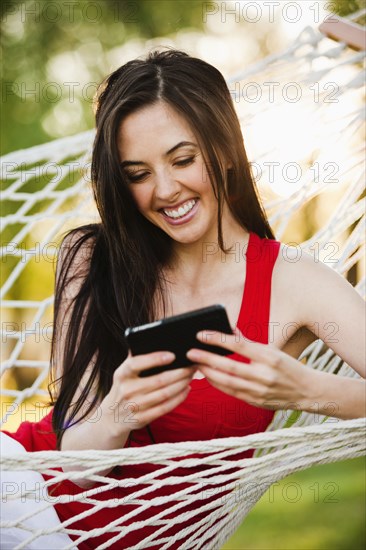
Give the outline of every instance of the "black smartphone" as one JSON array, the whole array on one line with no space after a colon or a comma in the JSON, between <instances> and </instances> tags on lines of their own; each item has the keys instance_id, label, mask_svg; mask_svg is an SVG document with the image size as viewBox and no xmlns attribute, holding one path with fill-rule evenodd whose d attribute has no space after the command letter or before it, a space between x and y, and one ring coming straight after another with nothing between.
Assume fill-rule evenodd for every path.
<instances>
[{"instance_id":1,"label":"black smartphone","mask_svg":"<svg viewBox=\"0 0 366 550\"><path fill-rule=\"evenodd\" d=\"M222 332L228 334L233 334L224 305L217 304L211 306L195 310L179 315L173 316L140 326L127 328L124 333L132 355L137 355L149 353L156 351L172 351L175 355L175 360L169 364L155 367L141 372L140 377L150 376L168 370L184 367L195 364L185 356L189 349L196 348L210 351L222 355L228 355L234 352L221 347L203 343L196 338L196 333L202 330L210 330Z\"/></svg>"}]
</instances>

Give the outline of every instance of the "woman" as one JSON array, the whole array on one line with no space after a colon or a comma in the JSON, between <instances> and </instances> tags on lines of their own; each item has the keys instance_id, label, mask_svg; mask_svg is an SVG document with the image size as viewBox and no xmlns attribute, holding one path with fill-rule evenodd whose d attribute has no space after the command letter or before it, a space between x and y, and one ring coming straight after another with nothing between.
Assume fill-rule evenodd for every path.
<instances>
[{"instance_id":1,"label":"woman","mask_svg":"<svg viewBox=\"0 0 366 550\"><path fill-rule=\"evenodd\" d=\"M92 188L102 222L71 230L62 243L56 277L55 318L51 357L52 361L54 410L39 425L24 423L14 436L29 450L59 448L63 450L90 449L112 449L171 441L198 440L247 434L266 430L276 409L301 409L346 419L365 415L364 381L313 371L295 360L310 342L319 337L364 377L365 320L363 300L346 280L324 265L277 242L259 200L245 152L240 127L224 77L214 67L181 51L151 52L145 60L135 59L113 72L100 87L96 103L96 132L92 161ZM168 364L175 358L166 351L131 357L124 338L124 328L217 303L224 304L235 332L234 336L210 335L209 341L232 351L230 358L194 349L186 354L196 365L148 377L138 377L140 371L159 365ZM87 531L122 516L120 510L111 508L71 526ZM153 526L139 534L134 531L116 542L116 548L132 545L154 530ZM69 483L56 492L74 492L92 486L81 474L76 485ZM74 504L57 510L62 520L85 509ZM78 548L93 548L112 535L91 536ZM144 464L128 469L129 478L149 471L153 466ZM179 523L173 514L172 527L164 535L176 534L190 523ZM121 469L99 473L122 479L127 474ZM329 323L337 327L336 338L328 342ZM129 494L118 488L115 495Z\"/></svg>"}]
</instances>

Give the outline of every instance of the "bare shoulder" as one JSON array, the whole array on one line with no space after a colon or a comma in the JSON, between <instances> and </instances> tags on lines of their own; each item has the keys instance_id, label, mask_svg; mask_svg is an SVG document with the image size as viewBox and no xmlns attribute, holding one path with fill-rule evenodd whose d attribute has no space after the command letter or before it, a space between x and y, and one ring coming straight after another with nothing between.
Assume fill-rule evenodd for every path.
<instances>
[{"instance_id":1,"label":"bare shoulder","mask_svg":"<svg viewBox=\"0 0 366 550\"><path fill-rule=\"evenodd\" d=\"M297 309L302 326L308 326L313 319L314 311L325 304L330 304L334 310L334 304L338 302L338 307L346 307L348 299L353 298L353 300L361 302L361 298L350 283L332 267L334 263L330 265L323 262L316 257L303 250L300 246L291 246L281 243L278 259L275 266L276 282L278 288L284 292L287 297Z\"/></svg>"},{"instance_id":2,"label":"bare shoulder","mask_svg":"<svg viewBox=\"0 0 366 550\"><path fill-rule=\"evenodd\" d=\"M300 245L294 246L283 243L280 243L280 248L279 259L287 266L301 266L301 268L307 268L311 269L324 268L324 270L334 274L338 277L342 278L335 269L337 265L338 260L331 258L327 261L324 262L320 260L318 253L311 254L305 250Z\"/></svg>"},{"instance_id":3,"label":"bare shoulder","mask_svg":"<svg viewBox=\"0 0 366 550\"><path fill-rule=\"evenodd\" d=\"M293 246L282 244L281 247L283 251L284 259L288 265L293 265L305 273L303 275L315 275L321 277L330 277L334 280L345 281L345 279L336 271L338 260L330 258L329 261L321 261L317 253L313 253L311 254L299 246Z\"/></svg>"},{"instance_id":4,"label":"bare shoulder","mask_svg":"<svg viewBox=\"0 0 366 550\"><path fill-rule=\"evenodd\" d=\"M327 298L336 298L339 290L343 293L357 294L351 284L341 275L336 270L305 251L299 246L290 246L281 243L280 250L274 271L274 276L279 287L286 289L289 298L296 300L294 301L305 302L311 296L324 296L324 292Z\"/></svg>"},{"instance_id":5,"label":"bare shoulder","mask_svg":"<svg viewBox=\"0 0 366 550\"><path fill-rule=\"evenodd\" d=\"M365 302L362 297L350 283L340 274L335 270L336 264L332 267L298 247L293 247L281 244L279 256L274 269L274 281L278 299L282 303L286 301L288 309L301 327L305 327L322 340L359 373L364 375L365 361L365 339L366 327Z\"/></svg>"}]
</instances>

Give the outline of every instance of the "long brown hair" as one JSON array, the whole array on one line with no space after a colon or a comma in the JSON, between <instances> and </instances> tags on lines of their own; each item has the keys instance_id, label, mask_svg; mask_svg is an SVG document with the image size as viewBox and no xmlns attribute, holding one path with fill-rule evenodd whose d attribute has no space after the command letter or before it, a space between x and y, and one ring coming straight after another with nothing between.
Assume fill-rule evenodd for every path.
<instances>
[{"instance_id":1,"label":"long brown hair","mask_svg":"<svg viewBox=\"0 0 366 550\"><path fill-rule=\"evenodd\" d=\"M162 269L171 259L173 250L171 237L140 214L133 199L126 176L121 168L117 145L117 134L123 119L136 110L161 101L166 102L188 121L199 143L218 204L218 224L219 246L224 250L221 223L223 201L226 201L234 218L244 229L263 238L275 239L260 200L245 151L240 126L228 88L222 74L213 66L182 51L168 49L150 52L145 59L135 59L120 67L106 78L98 89L95 104L96 134L93 146L91 173L93 195L101 218L101 224L91 224L69 231L65 237L72 238L73 245L69 247L57 278L55 294L54 331L51 348L51 374L50 393L54 403L53 427L57 434L59 444L67 424L83 419L110 390L114 371L126 358L128 351L124 336L125 328L154 320L153 296L158 292L165 312L164 289ZM87 242L92 243L92 252L83 283L74 301L61 362L62 375L55 386L56 349L62 324L60 317L60 305L68 280L67 273L78 251ZM80 389L80 380L95 356L87 383ZM74 404L72 400L79 386L80 395ZM93 387L97 389L92 399L87 401ZM222 158L231 166L229 170L224 169Z\"/></svg>"}]
</instances>

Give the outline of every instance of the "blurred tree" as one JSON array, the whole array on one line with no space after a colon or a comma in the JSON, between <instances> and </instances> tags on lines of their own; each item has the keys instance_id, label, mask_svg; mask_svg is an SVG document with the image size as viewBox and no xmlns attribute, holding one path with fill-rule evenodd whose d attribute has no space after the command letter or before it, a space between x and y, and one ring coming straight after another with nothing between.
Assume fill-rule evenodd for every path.
<instances>
[{"instance_id":1,"label":"blurred tree","mask_svg":"<svg viewBox=\"0 0 366 550\"><path fill-rule=\"evenodd\" d=\"M48 141L51 137L85 130L93 126L93 118L90 106L95 87L113 68L106 54L112 49L125 44L133 37L151 38L168 35L188 27L199 29L203 28L202 15L202 2L195 0L173 2L169 0L102 0L34 1L8 0L0 4L2 28L3 71L1 76L2 104L1 149L2 154ZM70 117L77 117L74 126L62 123L66 107L70 107ZM49 129L61 120L60 129Z\"/></svg>"},{"instance_id":2,"label":"blurred tree","mask_svg":"<svg viewBox=\"0 0 366 550\"><path fill-rule=\"evenodd\" d=\"M331 2L329 2L329 7L336 13L341 16L346 16L356 12L364 8L365 8L365 0L334 0Z\"/></svg>"},{"instance_id":3,"label":"blurred tree","mask_svg":"<svg viewBox=\"0 0 366 550\"><path fill-rule=\"evenodd\" d=\"M109 55L110 51L123 45L133 38L151 38L170 35L189 27L200 31L204 27L202 11L205 4L198 0L173 1L169 0L58 0L4 0L0 5L2 33L3 69L1 77L2 103L1 154L42 143L59 136L73 134L93 127L94 122L91 107L92 96L96 86L114 67ZM364 0L324 0L326 9L331 9L343 16L355 12L364 6Z\"/></svg>"}]
</instances>

